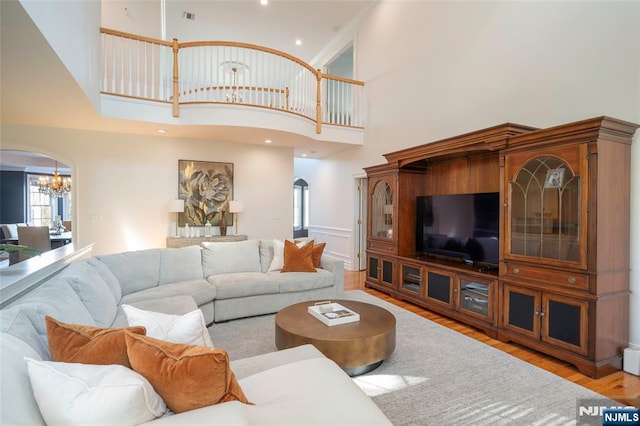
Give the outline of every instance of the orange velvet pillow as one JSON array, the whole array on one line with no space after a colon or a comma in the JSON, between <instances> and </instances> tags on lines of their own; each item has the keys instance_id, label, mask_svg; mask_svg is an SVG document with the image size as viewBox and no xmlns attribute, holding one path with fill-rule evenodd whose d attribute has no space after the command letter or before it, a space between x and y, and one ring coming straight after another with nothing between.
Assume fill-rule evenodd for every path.
<instances>
[{"instance_id":1,"label":"orange velvet pillow","mask_svg":"<svg viewBox=\"0 0 640 426\"><path fill-rule=\"evenodd\" d=\"M321 259L326 243L321 243L319 244L314 244L312 252L312 258L313 264L315 268L321 268Z\"/></svg>"},{"instance_id":2,"label":"orange velvet pillow","mask_svg":"<svg viewBox=\"0 0 640 426\"><path fill-rule=\"evenodd\" d=\"M179 413L224 402L236 400L250 405L230 367L227 351L207 347L172 343L132 333L126 332L127 351L133 370L145 377L174 413Z\"/></svg>"},{"instance_id":3,"label":"orange velvet pillow","mask_svg":"<svg viewBox=\"0 0 640 426\"><path fill-rule=\"evenodd\" d=\"M124 332L125 328L99 328L91 326L66 324L56 320L49 316L45 316L48 340L52 361L62 362L105 365L116 364L131 368L128 358ZM147 332L144 326L126 327L131 333L143 335Z\"/></svg>"},{"instance_id":4,"label":"orange velvet pillow","mask_svg":"<svg viewBox=\"0 0 640 426\"><path fill-rule=\"evenodd\" d=\"M280 272L316 272L313 263L312 253L314 244L313 240L310 241L302 247L298 247L295 243L285 240L284 249L284 264Z\"/></svg>"}]
</instances>

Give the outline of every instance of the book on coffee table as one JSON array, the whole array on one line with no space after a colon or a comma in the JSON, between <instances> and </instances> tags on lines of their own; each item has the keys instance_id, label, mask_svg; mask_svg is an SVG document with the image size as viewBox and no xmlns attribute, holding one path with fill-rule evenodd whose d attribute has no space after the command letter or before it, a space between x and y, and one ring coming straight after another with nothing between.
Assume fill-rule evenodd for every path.
<instances>
[{"instance_id":1,"label":"book on coffee table","mask_svg":"<svg viewBox=\"0 0 640 426\"><path fill-rule=\"evenodd\" d=\"M360 320L359 314L337 303L324 303L311 306L308 307L308 312L313 316L328 326L332 326L349 323L356 322Z\"/></svg>"}]
</instances>

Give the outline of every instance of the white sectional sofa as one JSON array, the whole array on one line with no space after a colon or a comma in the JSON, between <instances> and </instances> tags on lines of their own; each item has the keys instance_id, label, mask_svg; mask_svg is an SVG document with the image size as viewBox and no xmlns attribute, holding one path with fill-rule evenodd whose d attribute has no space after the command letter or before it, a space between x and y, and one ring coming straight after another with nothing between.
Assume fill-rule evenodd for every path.
<instances>
[{"instance_id":1,"label":"white sectional sofa","mask_svg":"<svg viewBox=\"0 0 640 426\"><path fill-rule=\"evenodd\" d=\"M0 311L0 367L1 375L0 425L45 425L33 394L25 359L50 360L44 316L48 315L64 323L104 327L127 326L121 304L128 304L142 309L172 314L184 314L200 307L208 323L272 312L297 301L339 297L343 290L342 262L322 259L322 268L313 273L268 271L273 253L272 241L228 242L226 247L214 246L206 248L155 249L94 257L76 262ZM231 360L231 367L252 406L233 401L154 419L153 424L308 425L360 424L365 425L390 424L387 418L338 366L313 347L308 345L240 360ZM256 260L248 255L257 249Z\"/></svg>"},{"instance_id":2,"label":"white sectional sofa","mask_svg":"<svg viewBox=\"0 0 640 426\"><path fill-rule=\"evenodd\" d=\"M117 280L121 287L120 303L128 304L185 294L193 297L204 315L207 324L239 318L277 312L285 306L308 300L340 297L344 290L344 263L322 255L321 266L315 273L293 272L281 273L279 269L269 271L275 254L273 240L249 240L234 242L208 243L203 248L196 246L172 249L153 249L98 256L91 265L99 269L107 267L103 274L111 273ZM115 320L115 325L125 324L123 315L120 311Z\"/></svg>"}]
</instances>

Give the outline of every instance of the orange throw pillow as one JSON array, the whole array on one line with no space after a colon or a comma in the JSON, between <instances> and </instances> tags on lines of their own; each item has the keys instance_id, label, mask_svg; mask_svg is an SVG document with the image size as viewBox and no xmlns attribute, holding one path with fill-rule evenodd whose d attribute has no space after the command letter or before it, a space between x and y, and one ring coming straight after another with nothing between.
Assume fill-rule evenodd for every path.
<instances>
[{"instance_id":1,"label":"orange throw pillow","mask_svg":"<svg viewBox=\"0 0 640 426\"><path fill-rule=\"evenodd\" d=\"M45 316L48 340L52 361L62 362L105 365L116 364L131 368L128 358L124 332L125 328L99 328L91 326L66 324L56 320L49 316ZM127 327L126 329L133 333L143 335L147 332L143 326Z\"/></svg>"},{"instance_id":2,"label":"orange throw pillow","mask_svg":"<svg viewBox=\"0 0 640 426\"><path fill-rule=\"evenodd\" d=\"M249 404L233 372L230 368L227 351L207 347L172 343L132 333L126 332L127 351L133 370L145 377L175 414L203 407L234 400Z\"/></svg>"},{"instance_id":3,"label":"orange throw pillow","mask_svg":"<svg viewBox=\"0 0 640 426\"><path fill-rule=\"evenodd\" d=\"M313 264L315 268L321 268L321 258L326 245L326 243L322 243L318 244L314 244L313 248L312 255Z\"/></svg>"},{"instance_id":4,"label":"orange throw pillow","mask_svg":"<svg viewBox=\"0 0 640 426\"><path fill-rule=\"evenodd\" d=\"M284 264L280 272L316 272L313 263L312 253L313 251L314 241L312 240L300 248L295 244L285 239L284 250Z\"/></svg>"}]
</instances>

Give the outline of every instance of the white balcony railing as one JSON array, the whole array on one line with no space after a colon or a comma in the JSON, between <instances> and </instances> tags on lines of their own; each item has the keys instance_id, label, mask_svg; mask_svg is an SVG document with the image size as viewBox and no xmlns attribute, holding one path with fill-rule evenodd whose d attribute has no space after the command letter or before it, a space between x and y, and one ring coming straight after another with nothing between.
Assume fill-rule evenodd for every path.
<instances>
[{"instance_id":1,"label":"white balcony railing","mask_svg":"<svg viewBox=\"0 0 640 426\"><path fill-rule=\"evenodd\" d=\"M290 55L273 49L245 43L210 41L180 43L175 39L169 42L101 28L102 38L102 68L101 93L168 103L173 104L173 115L178 118L181 105L193 103L225 104L237 104L274 109L305 117L316 122L316 132L321 133L322 124L363 128L364 124L364 82L327 75Z\"/></svg>"}]
</instances>

